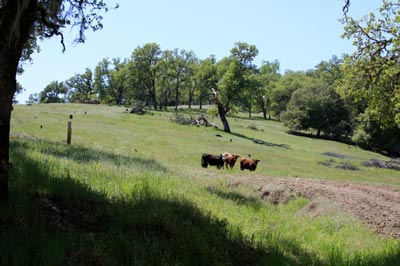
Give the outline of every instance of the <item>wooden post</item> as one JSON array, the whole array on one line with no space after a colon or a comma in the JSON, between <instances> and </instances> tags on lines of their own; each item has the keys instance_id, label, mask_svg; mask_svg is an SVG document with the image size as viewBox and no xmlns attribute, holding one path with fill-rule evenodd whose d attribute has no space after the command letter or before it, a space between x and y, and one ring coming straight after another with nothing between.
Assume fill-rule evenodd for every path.
<instances>
[{"instance_id":1,"label":"wooden post","mask_svg":"<svg viewBox=\"0 0 400 266\"><path fill-rule=\"evenodd\" d=\"M68 121L68 126L67 139L67 143L68 145L71 144L72 128L72 121Z\"/></svg>"}]
</instances>

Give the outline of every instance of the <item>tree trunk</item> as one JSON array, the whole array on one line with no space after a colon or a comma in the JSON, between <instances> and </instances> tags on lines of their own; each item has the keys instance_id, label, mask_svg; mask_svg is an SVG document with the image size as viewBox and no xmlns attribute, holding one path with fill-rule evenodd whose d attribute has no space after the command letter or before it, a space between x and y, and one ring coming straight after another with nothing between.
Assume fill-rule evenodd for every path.
<instances>
[{"instance_id":1,"label":"tree trunk","mask_svg":"<svg viewBox=\"0 0 400 266\"><path fill-rule=\"evenodd\" d=\"M0 202L3 202L7 201L9 192L8 189L8 183L9 161L10 125L10 121L12 105L12 99L16 86L16 80L12 81L10 77L7 81L7 79L1 75L0 76L0 136ZM1 57L0 62L4 62ZM7 88L7 90L4 89Z\"/></svg>"},{"instance_id":2,"label":"tree trunk","mask_svg":"<svg viewBox=\"0 0 400 266\"><path fill-rule=\"evenodd\" d=\"M217 95L216 91L213 88L213 92L215 97L215 103L217 106L219 115L224 128L224 132L231 133L231 132L228 121L227 121L226 117L226 113L227 113L223 105L220 101L218 96Z\"/></svg>"},{"instance_id":3,"label":"tree trunk","mask_svg":"<svg viewBox=\"0 0 400 266\"><path fill-rule=\"evenodd\" d=\"M155 80L153 79L152 78L151 83L149 89L149 94L155 111L156 109L157 111L157 99L156 95Z\"/></svg>"},{"instance_id":4,"label":"tree trunk","mask_svg":"<svg viewBox=\"0 0 400 266\"><path fill-rule=\"evenodd\" d=\"M266 106L262 106L263 117L266 121L267 119L267 111L265 107Z\"/></svg>"},{"instance_id":5,"label":"tree trunk","mask_svg":"<svg viewBox=\"0 0 400 266\"><path fill-rule=\"evenodd\" d=\"M177 112L179 103L179 87L176 87L175 90L175 112Z\"/></svg>"},{"instance_id":6,"label":"tree trunk","mask_svg":"<svg viewBox=\"0 0 400 266\"><path fill-rule=\"evenodd\" d=\"M229 125L229 124L226 118L226 114L225 109L218 99L216 103L217 104L219 115L224 128L224 132L231 133L231 131Z\"/></svg>"},{"instance_id":7,"label":"tree trunk","mask_svg":"<svg viewBox=\"0 0 400 266\"><path fill-rule=\"evenodd\" d=\"M193 99L193 95L190 91L189 93L188 104L188 108L191 109L192 101Z\"/></svg>"},{"instance_id":8,"label":"tree trunk","mask_svg":"<svg viewBox=\"0 0 400 266\"><path fill-rule=\"evenodd\" d=\"M167 107L169 96L169 92L167 89L164 94L163 108L166 112L167 109Z\"/></svg>"},{"instance_id":9,"label":"tree trunk","mask_svg":"<svg viewBox=\"0 0 400 266\"><path fill-rule=\"evenodd\" d=\"M153 89L151 97L152 97L153 101L154 110L157 110L157 99L155 91L155 89Z\"/></svg>"},{"instance_id":10,"label":"tree trunk","mask_svg":"<svg viewBox=\"0 0 400 266\"><path fill-rule=\"evenodd\" d=\"M36 10L37 0L15 0L6 2L0 13L0 203L4 203L8 200L9 192L8 188L9 178L9 162L10 132L10 122L13 96L16 90L16 76L18 64L21 57L22 51L27 41L33 24L35 11Z\"/></svg>"}]
</instances>

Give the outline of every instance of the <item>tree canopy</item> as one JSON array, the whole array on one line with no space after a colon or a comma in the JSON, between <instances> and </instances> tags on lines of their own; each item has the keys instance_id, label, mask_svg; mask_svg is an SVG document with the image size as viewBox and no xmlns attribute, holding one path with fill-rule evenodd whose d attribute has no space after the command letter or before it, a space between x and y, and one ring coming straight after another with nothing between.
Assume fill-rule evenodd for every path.
<instances>
[{"instance_id":1,"label":"tree canopy","mask_svg":"<svg viewBox=\"0 0 400 266\"><path fill-rule=\"evenodd\" d=\"M343 69L344 77L341 81L338 90L343 97L356 103L359 123L355 140L367 146L382 146L383 142L391 143L383 146L400 153L400 57L400 3L391 1L383 1L382 5L377 13L371 13L359 20L354 19L350 17L345 20L345 29L344 38L352 39L357 51L347 58ZM381 141L383 135L391 137L385 141Z\"/></svg>"}]
</instances>

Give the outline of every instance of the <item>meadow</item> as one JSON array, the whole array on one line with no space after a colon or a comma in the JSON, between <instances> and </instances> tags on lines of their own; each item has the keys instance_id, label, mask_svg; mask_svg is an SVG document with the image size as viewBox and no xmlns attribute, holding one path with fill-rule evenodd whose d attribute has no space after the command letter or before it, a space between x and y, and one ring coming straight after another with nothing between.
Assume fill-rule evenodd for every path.
<instances>
[{"instance_id":1,"label":"meadow","mask_svg":"<svg viewBox=\"0 0 400 266\"><path fill-rule=\"evenodd\" d=\"M332 203L327 203L329 211L316 216L304 211L311 202L300 194L284 204L273 204L260 198L253 184L242 181L262 177L305 178L357 183L380 184L400 189L400 173L394 170L366 167L363 163L372 158L385 160L389 158L348 144L288 134L282 124L276 121L265 121L256 115L249 119L244 113L228 118L233 134L228 134L212 127L180 125L172 122L173 112L151 111L144 115L130 114L125 107L70 104L42 104L29 106L19 105L14 107L11 126L11 145L10 202L8 206L1 206L0 265L400 265L400 241L389 236L378 235L350 214L343 211ZM262 160L255 172L241 172L237 164L233 170L200 167L200 157L203 152L219 154L225 151ZM67 121L72 113L72 145L66 145ZM327 167L327 162L354 167L359 170L352 171L337 167ZM180 114L196 116L206 111L181 109ZM216 125L220 125L218 118L207 117ZM325 154L341 154L333 159ZM242 180L240 186L235 185L238 180Z\"/></svg>"}]
</instances>

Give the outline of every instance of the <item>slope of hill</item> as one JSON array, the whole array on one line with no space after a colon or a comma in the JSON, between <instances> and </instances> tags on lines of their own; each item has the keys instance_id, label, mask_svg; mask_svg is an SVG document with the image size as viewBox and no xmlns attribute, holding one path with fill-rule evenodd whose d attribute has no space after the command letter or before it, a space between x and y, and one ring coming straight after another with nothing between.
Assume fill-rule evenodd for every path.
<instances>
[{"instance_id":1,"label":"slope of hill","mask_svg":"<svg viewBox=\"0 0 400 266\"><path fill-rule=\"evenodd\" d=\"M5 209L6 217L0 223L11 241L9 245L0 240L2 262L14 261L21 256L21 261L34 261L38 264L82 264L107 265L113 264L146 265L327 265L391 265L400 261L399 242L394 238L373 233L372 229L387 228L383 224L391 225L391 230L376 230L398 238L400 172L393 169L370 167L371 160L396 164L395 160L342 143L287 134L281 123L240 116L228 118L234 134L227 134L212 127L184 126L171 122L172 113L154 111L142 116L130 114L125 108L93 105L49 104L50 105L15 106L12 119L12 166L10 189L13 194L10 207ZM392 198L382 223L362 223L364 218L331 195L340 190L349 192L336 196L344 199L352 196L351 185L367 193L370 188L377 193L377 199L387 191ZM237 165L231 170L200 167L200 157L203 152L219 154L225 151L261 160L255 172L241 171ZM67 123L72 113L72 145L66 145ZM201 110L181 110L182 114L196 116ZM214 124L219 125L219 119L208 117ZM33 237L32 230L39 232L39 237ZM29 244L34 244L35 249L28 249ZM319 184L320 188L317 194L315 188Z\"/></svg>"}]
</instances>

